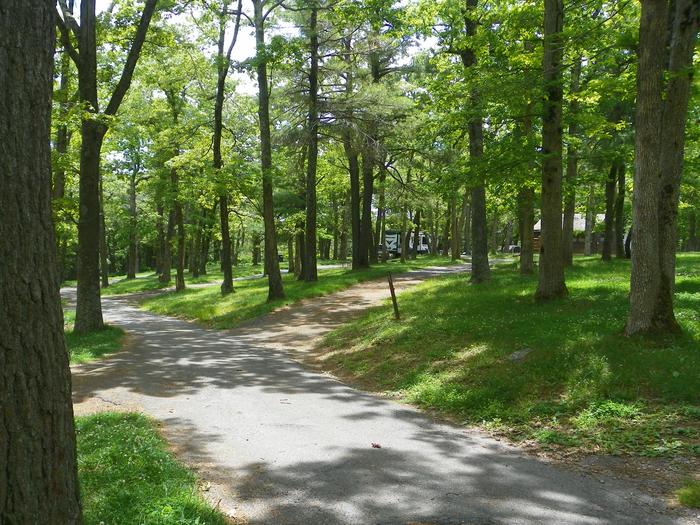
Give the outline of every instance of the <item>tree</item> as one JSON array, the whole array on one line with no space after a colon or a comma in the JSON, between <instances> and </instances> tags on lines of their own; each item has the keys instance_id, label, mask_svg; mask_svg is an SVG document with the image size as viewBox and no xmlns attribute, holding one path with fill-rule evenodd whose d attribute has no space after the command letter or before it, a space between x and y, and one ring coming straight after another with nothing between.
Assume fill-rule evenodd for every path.
<instances>
[{"instance_id":1,"label":"tree","mask_svg":"<svg viewBox=\"0 0 700 525\"><path fill-rule=\"evenodd\" d=\"M213 147L213 166L215 170L220 171L223 165L221 150L221 146L223 122L223 109L225 94L226 80L231 64L231 54L237 40L242 12L242 0L238 0L233 36L225 52L226 21L229 13L229 1L223 1L219 15L219 33L217 45L217 79L214 112ZM222 239L221 262L224 277L220 290L224 295L233 291L233 284L230 233L229 232L229 211L228 202L229 196L227 191L223 189L220 194L219 199L220 222Z\"/></svg>"},{"instance_id":2,"label":"tree","mask_svg":"<svg viewBox=\"0 0 700 525\"><path fill-rule=\"evenodd\" d=\"M318 280L317 269L317 252L316 248L317 230L317 215L316 176L318 161L319 133L318 85L319 81L319 52L318 15L319 7L316 0L309 0L309 20L308 29L310 66L309 73L308 113L307 122L308 134L307 167L305 185L306 206L305 225L304 254L305 261L302 265L304 281L311 282Z\"/></svg>"},{"instance_id":3,"label":"tree","mask_svg":"<svg viewBox=\"0 0 700 525\"><path fill-rule=\"evenodd\" d=\"M121 75L104 110L100 111L98 96L96 21L95 0L81 0L79 25L63 0L59 0L63 17L56 16L64 46L77 66L80 101L84 106L81 129L80 178L80 212L78 228L78 284L75 326L75 333L84 333L102 328L103 324L100 293L99 254L100 238L100 160L102 144L108 128L108 119L116 114L129 88L151 19L155 11L157 0L146 0L132 43L127 54ZM71 34L78 40L77 50L71 41Z\"/></svg>"},{"instance_id":4,"label":"tree","mask_svg":"<svg viewBox=\"0 0 700 525\"><path fill-rule=\"evenodd\" d=\"M625 330L627 335L652 332L661 333L675 332L679 329L673 309L678 202L683 163L685 128L690 88L694 47L698 29L698 4L691 0L680 0L669 5L665 0L643 0L641 13L637 94L633 215L634 238L630 294L630 311ZM663 80L667 64L668 81L665 86ZM659 42L671 42L668 49Z\"/></svg>"},{"instance_id":5,"label":"tree","mask_svg":"<svg viewBox=\"0 0 700 525\"><path fill-rule=\"evenodd\" d=\"M543 163L541 198L542 223L538 287L536 293L537 300L544 301L564 296L568 293L565 285L564 266L562 247L562 127L561 118L563 91L562 86L562 65L564 41L562 37L564 9L562 0L545 0L544 31L544 75L545 93L542 137L543 141Z\"/></svg>"},{"instance_id":6,"label":"tree","mask_svg":"<svg viewBox=\"0 0 700 525\"><path fill-rule=\"evenodd\" d=\"M76 454L68 359L63 336L63 322L58 286L56 248L51 217L51 170L50 143L51 100L55 23L52 2L37 0L8 0L0 4L0 112L0 142L2 146L0 163L0 259L0 306L3 313L0 317L0 396L3 406L0 416L0 524L59 523L69 525L82 523L77 476Z\"/></svg>"},{"instance_id":7,"label":"tree","mask_svg":"<svg viewBox=\"0 0 700 525\"><path fill-rule=\"evenodd\" d=\"M258 112L260 136L260 158L262 177L263 216L265 235L264 243L265 249L265 268L268 279L268 300L284 298L284 293L278 259L277 240L274 210L273 194L272 149L270 127L270 109L269 90L267 74L267 52L265 42L265 22L277 3L265 9L269 2L265 0L252 0L254 8L254 23L256 47L256 66L258 85Z\"/></svg>"}]
</instances>

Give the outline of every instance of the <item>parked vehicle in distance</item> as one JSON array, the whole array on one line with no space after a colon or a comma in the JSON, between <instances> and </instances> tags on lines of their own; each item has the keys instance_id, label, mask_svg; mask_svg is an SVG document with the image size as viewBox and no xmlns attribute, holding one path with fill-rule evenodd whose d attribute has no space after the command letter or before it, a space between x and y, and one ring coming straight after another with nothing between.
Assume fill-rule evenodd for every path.
<instances>
[{"instance_id":1,"label":"parked vehicle in distance","mask_svg":"<svg viewBox=\"0 0 700 525\"><path fill-rule=\"evenodd\" d=\"M384 246L387 252L390 256L397 257L401 255L403 244L403 236L401 231L387 230L385 233L385 241ZM428 241L428 237L423 232L419 232L419 240L417 248L417 253L422 254L430 253L430 247ZM409 235L408 242L409 251L413 250L414 235L412 231Z\"/></svg>"}]
</instances>

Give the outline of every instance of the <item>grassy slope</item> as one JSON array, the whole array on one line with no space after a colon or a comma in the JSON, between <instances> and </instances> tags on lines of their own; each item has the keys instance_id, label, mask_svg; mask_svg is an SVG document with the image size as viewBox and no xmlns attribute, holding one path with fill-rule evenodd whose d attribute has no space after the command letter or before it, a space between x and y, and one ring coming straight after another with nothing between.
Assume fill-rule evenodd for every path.
<instances>
[{"instance_id":1,"label":"grassy slope","mask_svg":"<svg viewBox=\"0 0 700 525\"><path fill-rule=\"evenodd\" d=\"M676 302L678 319L685 331L681 336L653 341L626 338L621 333L628 307L629 261L614 261L606 265L594 258L579 259L567 275L570 298L541 305L533 303L536 278L521 278L513 267L494 270L492 283L469 287L466 275L449 276L423 284L400 297L402 321L394 322L388 309L379 308L330 334L323 343L327 367L372 389L391 392L402 399L472 423L483 424L517 439L535 439L546 445L580 446L581 450L648 455L700 454L700 255L679 256ZM519 350L531 350L523 360L513 361L509 356Z\"/></svg>"},{"instance_id":2,"label":"grassy slope","mask_svg":"<svg viewBox=\"0 0 700 525\"><path fill-rule=\"evenodd\" d=\"M383 277L389 272L398 273L414 268L449 263L449 259L424 257L402 264L398 260L373 267L369 270L355 271L341 269L323 270L319 271L319 281L315 283L306 283L298 281L293 276L283 275L286 299L270 302L266 302L268 287L266 279L251 280L234 283L235 293L222 297L218 287L211 287L187 290L179 293L172 292L147 299L142 302L142 306L148 310L158 313L192 319L216 328L230 328L245 320L257 317L284 305L293 303L305 298L321 296L345 289L357 283Z\"/></svg>"},{"instance_id":3,"label":"grassy slope","mask_svg":"<svg viewBox=\"0 0 700 525\"><path fill-rule=\"evenodd\" d=\"M107 325L104 329L98 331L80 335L76 334L72 331L75 315L74 310L66 310L64 312L65 334L66 343L69 354L69 359L71 364L78 364L94 360L104 356L118 351L121 347L124 331L117 327Z\"/></svg>"},{"instance_id":4,"label":"grassy slope","mask_svg":"<svg viewBox=\"0 0 700 525\"><path fill-rule=\"evenodd\" d=\"M225 525L225 519L208 505L197 492L196 477L168 453L165 441L160 437L154 423L143 415L135 414L104 413L92 416L77 418L78 456L81 493L86 525L141 525Z\"/></svg>"}]
</instances>

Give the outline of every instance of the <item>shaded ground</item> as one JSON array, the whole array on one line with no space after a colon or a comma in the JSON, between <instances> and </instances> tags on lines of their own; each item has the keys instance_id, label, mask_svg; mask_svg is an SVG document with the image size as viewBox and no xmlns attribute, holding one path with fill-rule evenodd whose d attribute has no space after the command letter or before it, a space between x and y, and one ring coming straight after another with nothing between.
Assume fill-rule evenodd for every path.
<instances>
[{"instance_id":1,"label":"shaded ground","mask_svg":"<svg viewBox=\"0 0 700 525\"><path fill-rule=\"evenodd\" d=\"M233 516L246 518L251 523L297 524L518 523L691 523L667 514L664 504L610 478L595 478L549 465L477 432L439 423L414 409L355 390L326 375L308 370L290 357L307 357L315 338L356 315L388 294L385 282L373 282L281 310L229 332L208 330L182 321L145 313L117 298L104 299L105 318L133 335L128 349L104 361L74 367L73 382L77 414L105 408L140 409L162 421L167 436L186 462L198 468L200 476L211 483L208 497ZM415 272L398 279L400 289L425 278L460 270L454 267Z\"/></svg>"}]
</instances>

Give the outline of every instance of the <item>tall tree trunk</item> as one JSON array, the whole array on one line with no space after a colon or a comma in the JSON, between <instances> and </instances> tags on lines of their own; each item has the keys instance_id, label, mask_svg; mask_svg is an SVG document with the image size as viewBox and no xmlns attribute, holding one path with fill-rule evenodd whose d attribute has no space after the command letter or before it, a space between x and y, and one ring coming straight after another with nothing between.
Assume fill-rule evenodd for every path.
<instances>
[{"instance_id":1,"label":"tall tree trunk","mask_svg":"<svg viewBox=\"0 0 700 525\"><path fill-rule=\"evenodd\" d=\"M533 188L526 186L521 189L518 195L519 235L521 243L520 264L520 275L528 275L534 273L534 215L534 205L535 193Z\"/></svg>"},{"instance_id":2,"label":"tall tree trunk","mask_svg":"<svg viewBox=\"0 0 700 525\"><path fill-rule=\"evenodd\" d=\"M674 316L675 266L677 239L677 222L681 180L683 171L686 120L693 76L693 59L698 30L700 5L695 0L676 0L670 4L673 18L671 46L669 56L669 71L662 125L663 132L660 156L661 174L658 218L659 222L659 256L660 278L653 321L656 331L673 332L681 330Z\"/></svg>"},{"instance_id":3,"label":"tall tree trunk","mask_svg":"<svg viewBox=\"0 0 700 525\"><path fill-rule=\"evenodd\" d=\"M458 260L460 256L459 248L460 235L457 200L457 192L455 192L450 208L450 222L451 226L450 237L451 240L450 245L450 255L452 261Z\"/></svg>"},{"instance_id":4,"label":"tall tree trunk","mask_svg":"<svg viewBox=\"0 0 700 525\"><path fill-rule=\"evenodd\" d=\"M138 243L137 220L137 175L138 173L135 169L129 176L129 237L128 260L127 279L135 279L138 272Z\"/></svg>"},{"instance_id":5,"label":"tall tree trunk","mask_svg":"<svg viewBox=\"0 0 700 525\"><path fill-rule=\"evenodd\" d=\"M378 200L377 217L375 225L374 244L382 246L381 251L381 256L382 260L386 261L386 250L383 241L383 232L385 229L385 205L385 192L386 170L383 162L381 162L379 175Z\"/></svg>"},{"instance_id":6,"label":"tall tree trunk","mask_svg":"<svg viewBox=\"0 0 700 525\"><path fill-rule=\"evenodd\" d=\"M231 53L237 39L240 22L242 2L239 0L233 37L228 49L224 53L228 2L223 3L221 14L219 12L219 32L217 48L217 84L214 108L213 151L213 166L216 173L220 172L223 165L221 149L221 144L223 124L223 108L225 93L226 80L230 64ZM221 285L221 294L227 294L233 292L233 284L231 246L229 226L228 192L222 188L219 198L221 241L221 266L223 274L223 281Z\"/></svg>"},{"instance_id":7,"label":"tall tree trunk","mask_svg":"<svg viewBox=\"0 0 700 525\"><path fill-rule=\"evenodd\" d=\"M606 180L605 189L605 200L606 204L605 211L605 229L602 252L602 261L611 261L614 239L613 229L614 225L614 209L618 167L618 160L614 160L611 165L609 174Z\"/></svg>"},{"instance_id":8,"label":"tall tree trunk","mask_svg":"<svg viewBox=\"0 0 700 525\"><path fill-rule=\"evenodd\" d=\"M662 43L667 41L668 4L666 0L642 0L638 54L635 150L634 194L632 213L632 222L634 229L634 248L632 252L632 265L630 287L630 311L625 330L628 335L653 331L655 327L654 319L660 286L659 216L659 199L661 147L664 63L666 54Z\"/></svg>"},{"instance_id":9,"label":"tall tree trunk","mask_svg":"<svg viewBox=\"0 0 700 525\"><path fill-rule=\"evenodd\" d=\"M260 133L261 155L262 189L265 256L265 265L268 276L268 301L283 298L284 293L278 258L276 229L274 211L272 169L272 157L269 110L269 89L267 75L267 64L264 31L263 0L253 0L254 10L254 20L256 43L256 52L258 91L258 112Z\"/></svg>"},{"instance_id":10,"label":"tall tree trunk","mask_svg":"<svg viewBox=\"0 0 700 525\"><path fill-rule=\"evenodd\" d=\"M695 251L700 250L700 241L697 234L697 213L695 208L690 210L689 217L689 226L688 239L686 249L688 251Z\"/></svg>"},{"instance_id":11,"label":"tall tree trunk","mask_svg":"<svg viewBox=\"0 0 700 525\"><path fill-rule=\"evenodd\" d=\"M451 218L453 215L453 201L450 199L448 202L445 218L443 233L443 237L442 256L446 257L450 255L451 238Z\"/></svg>"},{"instance_id":12,"label":"tall tree trunk","mask_svg":"<svg viewBox=\"0 0 700 525\"><path fill-rule=\"evenodd\" d=\"M562 135L561 118L563 91L562 86L563 32L563 0L545 0L544 35L544 74L545 92L543 126L543 165L541 199L542 203L541 210L542 221L538 287L536 293L536 300L545 301L567 295L562 254Z\"/></svg>"},{"instance_id":13,"label":"tall tree trunk","mask_svg":"<svg viewBox=\"0 0 700 525\"><path fill-rule=\"evenodd\" d=\"M614 238L615 254L617 258L625 258L624 241L625 230L624 217L625 185L626 187L625 176L625 166L624 161L620 160L617 171L617 190L614 213L615 215L615 227Z\"/></svg>"},{"instance_id":14,"label":"tall tree trunk","mask_svg":"<svg viewBox=\"0 0 700 525\"><path fill-rule=\"evenodd\" d=\"M50 154L53 57L55 40L52 2L32 0L7 0L0 3L0 140L3 149L0 158L0 294L0 397L2 405L0 412L0 523L15 524L43 523L77 525L82 523L78 485L69 364L63 336L63 319L60 302L56 261L56 247L51 215L51 163Z\"/></svg>"},{"instance_id":15,"label":"tall tree trunk","mask_svg":"<svg viewBox=\"0 0 700 525\"><path fill-rule=\"evenodd\" d=\"M362 178L363 182L362 201L362 216L360 226L359 268L369 268L370 264L370 251L372 251L372 199L374 191L374 173L376 145L374 144L372 136L372 130L367 135L364 145L362 155Z\"/></svg>"},{"instance_id":16,"label":"tall tree trunk","mask_svg":"<svg viewBox=\"0 0 700 525\"><path fill-rule=\"evenodd\" d=\"M416 259L420 245L420 239L421 215L421 209L417 209L415 217L415 226L413 236L413 246L411 252L411 259Z\"/></svg>"},{"instance_id":17,"label":"tall tree trunk","mask_svg":"<svg viewBox=\"0 0 700 525\"><path fill-rule=\"evenodd\" d=\"M185 259L185 232L182 205L179 193L179 175L177 170L173 168L170 172L173 196L173 206L174 222L177 229L177 244L176 277L176 291L181 291L185 289L184 271Z\"/></svg>"},{"instance_id":18,"label":"tall tree trunk","mask_svg":"<svg viewBox=\"0 0 700 525\"><path fill-rule=\"evenodd\" d=\"M571 85L570 90L572 99L569 105L571 119L568 130L569 140L567 147L567 156L564 205L562 233L563 262L565 266L573 266L573 259L574 223L576 203L576 188L578 176L578 154L575 142L579 133L577 119L579 105L575 95L579 92L582 59L578 56L573 63L571 74Z\"/></svg>"},{"instance_id":19,"label":"tall tree trunk","mask_svg":"<svg viewBox=\"0 0 700 525\"><path fill-rule=\"evenodd\" d=\"M595 225L596 214L594 198L594 186L592 183L589 187L586 208L584 242L584 256L591 256L593 252L593 229Z\"/></svg>"},{"instance_id":20,"label":"tall tree trunk","mask_svg":"<svg viewBox=\"0 0 700 525\"><path fill-rule=\"evenodd\" d=\"M349 204L350 198L349 192L345 203L343 206L343 213L342 218L340 235L339 260L344 261L346 260L348 252L348 225L350 222L350 208Z\"/></svg>"},{"instance_id":21,"label":"tall tree trunk","mask_svg":"<svg viewBox=\"0 0 700 525\"><path fill-rule=\"evenodd\" d=\"M350 114L346 116L346 121L342 133L343 147L348 161L350 182L350 202L352 257L352 269L356 270L361 268L360 252L361 244L360 191L360 170L357 151L355 147L351 128L353 115L350 109ZM352 96L354 87L352 69L352 38L346 36L343 40L344 50L344 59L346 63L345 80L345 94L348 98Z\"/></svg>"},{"instance_id":22,"label":"tall tree trunk","mask_svg":"<svg viewBox=\"0 0 700 525\"><path fill-rule=\"evenodd\" d=\"M317 211L316 178L318 154L318 131L319 123L318 104L319 44L317 24L318 12L318 4L314 1L311 6L309 18L309 40L310 58L309 81L308 115L307 122L309 136L307 160L306 182L305 247L304 281L313 282L318 280L316 244L317 236Z\"/></svg>"},{"instance_id":23,"label":"tall tree trunk","mask_svg":"<svg viewBox=\"0 0 700 525\"><path fill-rule=\"evenodd\" d=\"M100 214L99 218L100 224L100 246L99 250L100 254L100 265L101 287L106 289L109 285L109 263L108 246L106 224L104 208L104 199L102 177L100 177L100 193L99 197L100 203Z\"/></svg>"},{"instance_id":24,"label":"tall tree trunk","mask_svg":"<svg viewBox=\"0 0 700 525\"><path fill-rule=\"evenodd\" d=\"M295 239L293 235L289 235L287 242L287 247L288 269L288 274L295 274L296 270L295 259L294 247L294 243Z\"/></svg>"},{"instance_id":25,"label":"tall tree trunk","mask_svg":"<svg viewBox=\"0 0 700 525\"><path fill-rule=\"evenodd\" d=\"M471 191L471 273L470 282L477 284L490 280L490 269L488 257L488 243L486 205L486 191L482 177L478 184ZM472 118L468 124L469 148L470 158L477 161L483 157L484 146L483 141L483 117L479 115ZM477 61L475 49L469 48L460 54L465 68L475 67ZM467 36L472 37L476 35L477 29L477 19L466 16L465 21L465 28ZM480 107L480 94L473 89L469 96L471 106ZM478 4L478 0L466 0L467 13L473 13Z\"/></svg>"},{"instance_id":26,"label":"tall tree trunk","mask_svg":"<svg viewBox=\"0 0 700 525\"><path fill-rule=\"evenodd\" d=\"M340 235L339 216L339 206L337 201L333 198L332 207L332 220L333 242L333 247L332 260L338 260L339 256L339 239Z\"/></svg>"}]
</instances>

